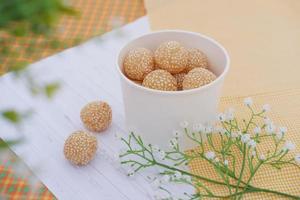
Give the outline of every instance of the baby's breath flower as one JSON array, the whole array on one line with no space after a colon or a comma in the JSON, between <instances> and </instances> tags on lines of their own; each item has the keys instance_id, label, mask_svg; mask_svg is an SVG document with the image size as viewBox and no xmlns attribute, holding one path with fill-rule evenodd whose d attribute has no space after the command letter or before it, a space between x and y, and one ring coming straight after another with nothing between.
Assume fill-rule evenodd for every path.
<instances>
[{"instance_id":1,"label":"baby's breath flower","mask_svg":"<svg viewBox=\"0 0 300 200\"><path fill-rule=\"evenodd\" d=\"M286 141L283 147L283 151L291 151L295 149L296 147L294 143L290 141Z\"/></svg>"},{"instance_id":2,"label":"baby's breath flower","mask_svg":"<svg viewBox=\"0 0 300 200\"><path fill-rule=\"evenodd\" d=\"M153 151L155 152L159 152L160 150L160 149L157 145L153 145L152 148Z\"/></svg>"},{"instance_id":3,"label":"baby's breath flower","mask_svg":"<svg viewBox=\"0 0 300 200\"><path fill-rule=\"evenodd\" d=\"M226 120L226 115L223 113L219 113L218 118L219 121L221 122L225 122Z\"/></svg>"},{"instance_id":4,"label":"baby's breath flower","mask_svg":"<svg viewBox=\"0 0 300 200\"><path fill-rule=\"evenodd\" d=\"M111 162L114 164L118 164L122 161L121 160L119 153L113 153L111 158Z\"/></svg>"},{"instance_id":5,"label":"baby's breath flower","mask_svg":"<svg viewBox=\"0 0 300 200\"><path fill-rule=\"evenodd\" d=\"M205 157L210 160L213 160L215 157L215 152L211 151L209 151L205 153Z\"/></svg>"},{"instance_id":6,"label":"baby's breath flower","mask_svg":"<svg viewBox=\"0 0 300 200\"><path fill-rule=\"evenodd\" d=\"M165 151L161 150L158 152L158 157L160 160L164 160L166 155Z\"/></svg>"},{"instance_id":7,"label":"baby's breath flower","mask_svg":"<svg viewBox=\"0 0 300 200\"><path fill-rule=\"evenodd\" d=\"M264 119L264 124L266 125L273 124L272 120L270 118L266 117Z\"/></svg>"},{"instance_id":8,"label":"baby's breath flower","mask_svg":"<svg viewBox=\"0 0 300 200\"><path fill-rule=\"evenodd\" d=\"M237 132L232 132L231 135L232 138L236 138L240 136L241 135Z\"/></svg>"},{"instance_id":9,"label":"baby's breath flower","mask_svg":"<svg viewBox=\"0 0 300 200\"><path fill-rule=\"evenodd\" d=\"M181 172L177 171L176 171L173 176L175 179L180 179L182 176Z\"/></svg>"},{"instance_id":10,"label":"baby's breath flower","mask_svg":"<svg viewBox=\"0 0 300 200\"><path fill-rule=\"evenodd\" d=\"M134 176L135 173L133 169L131 168L127 170L127 176L131 177Z\"/></svg>"},{"instance_id":11,"label":"baby's breath flower","mask_svg":"<svg viewBox=\"0 0 300 200\"><path fill-rule=\"evenodd\" d=\"M234 115L232 114L227 114L226 116L226 120L229 121L233 120L234 119Z\"/></svg>"},{"instance_id":12,"label":"baby's breath flower","mask_svg":"<svg viewBox=\"0 0 300 200\"><path fill-rule=\"evenodd\" d=\"M261 133L261 128L258 126L253 129L254 134L258 135L259 134Z\"/></svg>"},{"instance_id":13,"label":"baby's breath flower","mask_svg":"<svg viewBox=\"0 0 300 200\"><path fill-rule=\"evenodd\" d=\"M243 135L242 135L241 139L242 143L247 143L250 139L250 134L245 134Z\"/></svg>"},{"instance_id":14,"label":"baby's breath flower","mask_svg":"<svg viewBox=\"0 0 300 200\"><path fill-rule=\"evenodd\" d=\"M173 132L173 136L179 138L183 135L182 134L179 130L174 130Z\"/></svg>"},{"instance_id":15,"label":"baby's breath flower","mask_svg":"<svg viewBox=\"0 0 300 200\"><path fill-rule=\"evenodd\" d=\"M252 106L253 102L252 98L248 97L244 99L244 104L247 106Z\"/></svg>"},{"instance_id":16,"label":"baby's breath flower","mask_svg":"<svg viewBox=\"0 0 300 200\"><path fill-rule=\"evenodd\" d=\"M279 132L282 132L280 133L285 134L287 132L287 128L285 127L280 127L278 128Z\"/></svg>"},{"instance_id":17,"label":"baby's breath flower","mask_svg":"<svg viewBox=\"0 0 300 200\"><path fill-rule=\"evenodd\" d=\"M181 123L180 121L180 126L183 128L187 128L189 124L187 121L182 121Z\"/></svg>"},{"instance_id":18,"label":"baby's breath flower","mask_svg":"<svg viewBox=\"0 0 300 200\"><path fill-rule=\"evenodd\" d=\"M276 136L277 140L281 140L283 137L283 133L281 132L277 132Z\"/></svg>"},{"instance_id":19,"label":"baby's breath flower","mask_svg":"<svg viewBox=\"0 0 300 200\"><path fill-rule=\"evenodd\" d=\"M261 154L259 157L260 160L262 161L266 160L266 158L264 154Z\"/></svg>"},{"instance_id":20,"label":"baby's breath flower","mask_svg":"<svg viewBox=\"0 0 300 200\"><path fill-rule=\"evenodd\" d=\"M176 148L166 153L157 146L147 145L135 137L131 137L127 140L123 137L124 142L130 147L125 154L121 155L123 159L123 163L132 167L127 176L132 176L135 174L134 169L138 172L140 169L155 166L160 166L155 171L155 177L149 181L155 188L161 190L159 193L153 193L156 199L174 199L170 194L165 184L182 183L192 184L197 178L193 173L189 171L188 164L191 158L183 151L177 151L177 144L179 146L179 136L184 133L181 131L173 131L174 138L170 140L170 148ZM259 164L270 164L267 161L273 162L273 155L277 156L277 146L279 142L266 140L266 142L274 142L276 146L275 150L270 151L266 154L262 154L257 150L259 146L258 142L264 139L257 136L263 132L270 134L277 134L271 136L281 140L287 131L286 127L280 127L276 128L272 121L268 118L264 118L264 125L262 126L258 119L261 119L261 115L255 114L251 107L252 103L252 99L248 97L245 101L246 107L247 105L252 113L250 122L252 130L252 124L256 123L260 125L255 127L252 133L247 125L247 133L239 131L245 126L240 127L240 123L236 123L232 121L226 121L234 119L233 111L227 111L219 115L219 121L225 121L223 128L218 122L209 126L198 124L192 124L193 131L191 139L198 143L199 139L199 132L204 135L204 133L225 133L224 135L220 134L215 134L213 139L224 144L220 150L221 154L225 150L230 152L234 149L229 145L237 143L239 149L242 142L241 150L242 154L247 156L246 161L245 173L252 173L251 176L257 171L251 171L251 163L259 160ZM220 157L218 151L212 151L215 147L210 143L208 149L203 153L196 152L203 160L208 160L211 165L218 168L221 167L231 171L230 167L234 167L232 161L224 154L225 157ZM287 160L283 157L290 151L296 149L295 144L290 141L286 141L282 148L281 155L282 161ZM300 152L292 159L288 158L289 163L291 161L300 165ZM189 123L185 121L179 124L183 128L190 127ZM264 104L263 111L266 112L269 110L269 106ZM135 154L138 164L132 164ZM179 162L176 156L170 155L178 152ZM226 171L221 170L220 173L227 176ZM184 194L188 197L193 197L187 193ZM211 137L207 137L208 142L210 142ZM207 148L202 146L202 151ZM124 157L128 157L124 163ZM233 113L230 117L228 113ZM243 120L246 124L248 120ZM232 157L234 162L236 157ZM190 176L184 174L191 173ZM244 188L248 188L247 183ZM157 173L160 174L157 178ZM140 159L145 159L140 161Z\"/></svg>"},{"instance_id":21,"label":"baby's breath flower","mask_svg":"<svg viewBox=\"0 0 300 200\"><path fill-rule=\"evenodd\" d=\"M175 148L177 146L178 142L176 138L172 138L169 143L169 145L171 148Z\"/></svg>"},{"instance_id":22,"label":"baby's breath flower","mask_svg":"<svg viewBox=\"0 0 300 200\"><path fill-rule=\"evenodd\" d=\"M234 118L234 114L235 110L233 108L229 108L225 113L226 116L226 120L233 120Z\"/></svg>"},{"instance_id":23,"label":"baby's breath flower","mask_svg":"<svg viewBox=\"0 0 300 200\"><path fill-rule=\"evenodd\" d=\"M203 125L199 123L195 123L194 125L193 123L193 131L196 132L203 132L204 130L204 126Z\"/></svg>"},{"instance_id":24,"label":"baby's breath flower","mask_svg":"<svg viewBox=\"0 0 300 200\"><path fill-rule=\"evenodd\" d=\"M247 145L251 148L255 148L256 146L256 142L252 139L248 141Z\"/></svg>"},{"instance_id":25,"label":"baby's breath flower","mask_svg":"<svg viewBox=\"0 0 300 200\"><path fill-rule=\"evenodd\" d=\"M206 126L204 129L204 133L208 134L211 133L212 133L213 129L213 127L211 126Z\"/></svg>"},{"instance_id":26,"label":"baby's breath flower","mask_svg":"<svg viewBox=\"0 0 300 200\"><path fill-rule=\"evenodd\" d=\"M122 138L122 134L120 132L116 132L114 135L117 140L121 140Z\"/></svg>"},{"instance_id":27,"label":"baby's breath flower","mask_svg":"<svg viewBox=\"0 0 300 200\"><path fill-rule=\"evenodd\" d=\"M286 132L287 132L287 128L285 127L280 127L279 126L278 131L276 134L276 138L279 140L281 140Z\"/></svg>"},{"instance_id":28,"label":"baby's breath flower","mask_svg":"<svg viewBox=\"0 0 300 200\"><path fill-rule=\"evenodd\" d=\"M270 135L275 133L276 128L274 124L273 123L269 123L271 124L266 125L266 129L265 129L268 135L269 134Z\"/></svg>"},{"instance_id":29,"label":"baby's breath flower","mask_svg":"<svg viewBox=\"0 0 300 200\"><path fill-rule=\"evenodd\" d=\"M300 153L299 153L295 155L295 158L294 158L297 163L300 164Z\"/></svg>"},{"instance_id":30,"label":"baby's breath flower","mask_svg":"<svg viewBox=\"0 0 300 200\"><path fill-rule=\"evenodd\" d=\"M184 179L188 182L192 182L192 177L190 176L184 176Z\"/></svg>"},{"instance_id":31,"label":"baby's breath flower","mask_svg":"<svg viewBox=\"0 0 300 200\"><path fill-rule=\"evenodd\" d=\"M228 160L224 160L224 165L227 166L228 166L229 162Z\"/></svg>"},{"instance_id":32,"label":"baby's breath flower","mask_svg":"<svg viewBox=\"0 0 300 200\"><path fill-rule=\"evenodd\" d=\"M262 107L264 112L266 112L270 111L271 108L269 104L264 104Z\"/></svg>"},{"instance_id":33,"label":"baby's breath flower","mask_svg":"<svg viewBox=\"0 0 300 200\"><path fill-rule=\"evenodd\" d=\"M216 126L212 129L214 129L214 132L224 134L226 132L226 128L225 130L224 128L219 126Z\"/></svg>"}]
</instances>

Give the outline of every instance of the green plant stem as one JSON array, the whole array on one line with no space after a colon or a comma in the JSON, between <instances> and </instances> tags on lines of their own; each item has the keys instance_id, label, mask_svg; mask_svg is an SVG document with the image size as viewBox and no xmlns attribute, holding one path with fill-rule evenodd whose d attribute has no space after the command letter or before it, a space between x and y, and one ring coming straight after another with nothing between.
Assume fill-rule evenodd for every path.
<instances>
[{"instance_id":1,"label":"green plant stem","mask_svg":"<svg viewBox=\"0 0 300 200\"><path fill-rule=\"evenodd\" d=\"M300 196L297 196L286 193L281 192L273 190L262 188L254 187L252 186L251 190L254 192L261 192L270 193L278 195L287 197L292 199L299 200L300 200Z\"/></svg>"},{"instance_id":2,"label":"green plant stem","mask_svg":"<svg viewBox=\"0 0 300 200\"><path fill-rule=\"evenodd\" d=\"M231 195L223 196L218 196L214 195L214 197L219 198L226 198L235 197L242 194L252 192L263 192L275 194L282 196L283 196L297 200L300 200L300 198L299 196L295 196L290 194L276 191L268 189L255 187L247 183L247 186L241 186L230 184L229 185L236 188L243 189L245 190L240 192L237 191ZM228 186L227 185L227 184L223 182L221 182L204 177L187 172L183 170L177 168L171 167L167 165L154 161L154 164L173 171L177 171L182 173L182 174L186 175L202 180L220 185Z\"/></svg>"},{"instance_id":3,"label":"green plant stem","mask_svg":"<svg viewBox=\"0 0 300 200\"><path fill-rule=\"evenodd\" d=\"M180 172L185 175L186 175L202 180L212 183L216 184L221 185L227 186L227 184L223 182L218 181L204 177L199 175L193 174L189 172L176 168L170 166L154 161L154 165L155 164L164 168L171 170ZM235 187L236 187L236 185L230 184L229 184L230 186ZM240 186L238 187L242 189L246 187Z\"/></svg>"},{"instance_id":4,"label":"green plant stem","mask_svg":"<svg viewBox=\"0 0 300 200\"><path fill-rule=\"evenodd\" d=\"M238 192L239 186L242 180L244 170L246 161L246 144L244 144L243 149L243 157L242 166L239 178L238 179L238 180L236 188L236 192Z\"/></svg>"},{"instance_id":5,"label":"green plant stem","mask_svg":"<svg viewBox=\"0 0 300 200\"><path fill-rule=\"evenodd\" d=\"M137 137L132 133L128 142L126 140L122 139L128 146L129 150L123 155L121 157L132 154L138 156L148 162L148 164L141 164L139 169L154 166L159 166L166 169L173 171L177 171L184 175L186 175L194 178L200 180L224 186L230 186L237 189L235 192L228 195L224 196L215 195L211 193L203 195L199 193L199 197L204 196L218 198L225 198L238 197L236 196L242 197L243 194L253 192L262 192L269 193L286 197L297 200L300 200L300 196L297 196L281 192L263 188L261 188L250 185L250 183L255 173L258 169L262 163L259 163L249 178L247 182L243 182L242 178L245 166L246 160L246 149L247 147L245 143L243 146L243 160L242 167L239 178L234 176L233 178L238 181L237 185L231 184L224 182L222 182L205 177L199 175L193 174L187 171L174 167L159 162L154 158L152 150L145 147L141 139L142 138ZM131 144L131 137L141 146L142 150L136 150L132 149ZM152 158L148 158L145 153L150 153L151 157ZM241 187L240 183L246 184Z\"/></svg>"}]
</instances>

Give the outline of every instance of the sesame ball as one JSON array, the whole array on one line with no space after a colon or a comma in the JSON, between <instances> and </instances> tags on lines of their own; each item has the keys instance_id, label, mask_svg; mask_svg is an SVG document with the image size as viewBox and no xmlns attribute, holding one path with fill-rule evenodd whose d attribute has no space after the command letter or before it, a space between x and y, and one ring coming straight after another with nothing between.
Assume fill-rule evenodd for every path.
<instances>
[{"instance_id":1,"label":"sesame ball","mask_svg":"<svg viewBox=\"0 0 300 200\"><path fill-rule=\"evenodd\" d=\"M213 73L206 69L202 68L194 68L186 75L183 81L183 90L186 90L200 87L209 83L216 79L216 77Z\"/></svg>"},{"instance_id":2,"label":"sesame ball","mask_svg":"<svg viewBox=\"0 0 300 200\"><path fill-rule=\"evenodd\" d=\"M165 42L161 44L155 52L155 61L159 68L162 69L166 70L171 73L174 74L181 72L186 69L188 62L188 52L179 42L175 41L168 41L170 42Z\"/></svg>"},{"instance_id":3,"label":"sesame ball","mask_svg":"<svg viewBox=\"0 0 300 200\"><path fill-rule=\"evenodd\" d=\"M78 165L85 165L89 163L94 157L97 149L97 141L96 137L92 135L82 131L78 131L73 133L69 136L65 142L64 147L64 152L65 158L71 162L72 163Z\"/></svg>"},{"instance_id":4,"label":"sesame ball","mask_svg":"<svg viewBox=\"0 0 300 200\"><path fill-rule=\"evenodd\" d=\"M177 82L177 90L182 90L182 85L184 78L186 74L187 73L182 73L184 72L172 75L175 77L175 78Z\"/></svg>"},{"instance_id":5,"label":"sesame ball","mask_svg":"<svg viewBox=\"0 0 300 200\"><path fill-rule=\"evenodd\" d=\"M155 70L151 72L147 75L143 81L142 85L149 88L158 90L169 91L176 91L177 89L177 82L176 80L168 71L159 69L160 70Z\"/></svg>"},{"instance_id":6,"label":"sesame ball","mask_svg":"<svg viewBox=\"0 0 300 200\"><path fill-rule=\"evenodd\" d=\"M142 85L142 81L132 80L135 84L140 85Z\"/></svg>"},{"instance_id":7,"label":"sesame ball","mask_svg":"<svg viewBox=\"0 0 300 200\"><path fill-rule=\"evenodd\" d=\"M188 58L188 62L186 70L186 72L188 72L193 69L199 67L207 69L208 67L208 59L206 55L201 51L200 50L195 48L192 48L188 50L189 54Z\"/></svg>"},{"instance_id":8,"label":"sesame ball","mask_svg":"<svg viewBox=\"0 0 300 200\"><path fill-rule=\"evenodd\" d=\"M135 80L139 80L142 81L147 74L154 70L154 62L153 53L149 50L145 48L136 48L129 51L124 60L124 61L123 65L125 74L130 78Z\"/></svg>"},{"instance_id":9,"label":"sesame ball","mask_svg":"<svg viewBox=\"0 0 300 200\"><path fill-rule=\"evenodd\" d=\"M96 101L89 103L85 106L82 109L80 115L82 121L86 128L90 130L90 131L99 132L103 131L108 128L111 123L112 119L112 111L110 107L106 102L100 101Z\"/></svg>"}]
</instances>

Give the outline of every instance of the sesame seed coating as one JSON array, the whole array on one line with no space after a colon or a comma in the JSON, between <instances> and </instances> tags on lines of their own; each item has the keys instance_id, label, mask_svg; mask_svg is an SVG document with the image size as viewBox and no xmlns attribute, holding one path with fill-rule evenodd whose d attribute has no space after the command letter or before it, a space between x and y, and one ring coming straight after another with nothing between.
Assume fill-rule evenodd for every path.
<instances>
[{"instance_id":1,"label":"sesame seed coating","mask_svg":"<svg viewBox=\"0 0 300 200\"><path fill-rule=\"evenodd\" d=\"M123 65L125 74L130 78L135 80L139 80L142 81L147 74L154 70L154 62L153 53L149 50L145 48L136 48L129 51L124 60Z\"/></svg>"},{"instance_id":2,"label":"sesame seed coating","mask_svg":"<svg viewBox=\"0 0 300 200\"><path fill-rule=\"evenodd\" d=\"M171 73L174 74L181 72L186 69L188 62L188 52L179 42L175 41L170 41L162 43L155 52L154 58L156 63L160 69L162 69L166 70Z\"/></svg>"},{"instance_id":3,"label":"sesame seed coating","mask_svg":"<svg viewBox=\"0 0 300 200\"><path fill-rule=\"evenodd\" d=\"M177 82L177 90L182 90L182 85L184 78L186 74L187 73L182 73L184 72L172 75L175 77L175 78Z\"/></svg>"},{"instance_id":4,"label":"sesame seed coating","mask_svg":"<svg viewBox=\"0 0 300 200\"><path fill-rule=\"evenodd\" d=\"M85 106L82 109L80 115L82 121L86 128L90 130L90 131L99 132L103 131L108 128L111 123L112 119L112 111L110 107L106 102L100 101L96 101L89 103Z\"/></svg>"},{"instance_id":5,"label":"sesame seed coating","mask_svg":"<svg viewBox=\"0 0 300 200\"><path fill-rule=\"evenodd\" d=\"M96 153L97 147L97 141L96 137L83 131L76 131L69 136L65 142L64 147L64 157L72 163L78 165L85 165L89 163L94 157Z\"/></svg>"},{"instance_id":6,"label":"sesame seed coating","mask_svg":"<svg viewBox=\"0 0 300 200\"><path fill-rule=\"evenodd\" d=\"M183 90L186 90L200 87L209 83L216 79L216 76L210 71L206 69L202 68L194 68L186 75L183 81Z\"/></svg>"},{"instance_id":7,"label":"sesame seed coating","mask_svg":"<svg viewBox=\"0 0 300 200\"><path fill-rule=\"evenodd\" d=\"M166 91L176 91L177 89L177 82L176 80L168 71L159 69L160 70L155 70L151 72L147 75L143 81L142 85L149 88L154 89Z\"/></svg>"},{"instance_id":8,"label":"sesame seed coating","mask_svg":"<svg viewBox=\"0 0 300 200\"><path fill-rule=\"evenodd\" d=\"M186 70L186 72L188 72L193 69L199 67L201 67L207 69L208 67L208 59L206 55L201 51L200 50L195 48L192 48L188 50L189 54L188 58L188 62Z\"/></svg>"}]
</instances>

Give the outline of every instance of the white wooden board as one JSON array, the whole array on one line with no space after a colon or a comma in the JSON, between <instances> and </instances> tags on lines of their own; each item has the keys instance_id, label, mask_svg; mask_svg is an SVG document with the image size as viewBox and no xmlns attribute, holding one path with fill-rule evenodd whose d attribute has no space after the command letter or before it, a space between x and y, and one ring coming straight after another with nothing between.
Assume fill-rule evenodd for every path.
<instances>
[{"instance_id":1,"label":"white wooden board","mask_svg":"<svg viewBox=\"0 0 300 200\"><path fill-rule=\"evenodd\" d=\"M117 200L121 199L136 200L149 199L152 191L143 175L137 175L134 179L130 179L120 171L113 161L120 148L114 137L115 131L124 132L124 116L119 78L116 71L116 57L119 49L129 40L139 35L149 31L148 19L144 17L120 29L91 40L83 44L42 60L30 66L30 71L39 82L49 82L59 80L63 86L54 99L50 101L45 98L31 96L22 80L16 79L10 74L3 76L0 80L0 109L15 108L22 110L33 108L34 114L24 125L21 130L25 138L24 143L11 147L25 162L40 179L54 194L58 199L77 200L99 199L104 200ZM103 134L97 136L100 147L94 160L88 165L84 167L75 167L65 160L62 152L65 139L74 131L84 129L79 116L80 110L87 102L100 99L109 102L113 110L113 122L111 127ZM20 137L20 130L16 130L13 126L0 120L0 137L6 140Z\"/></svg>"}]
</instances>

